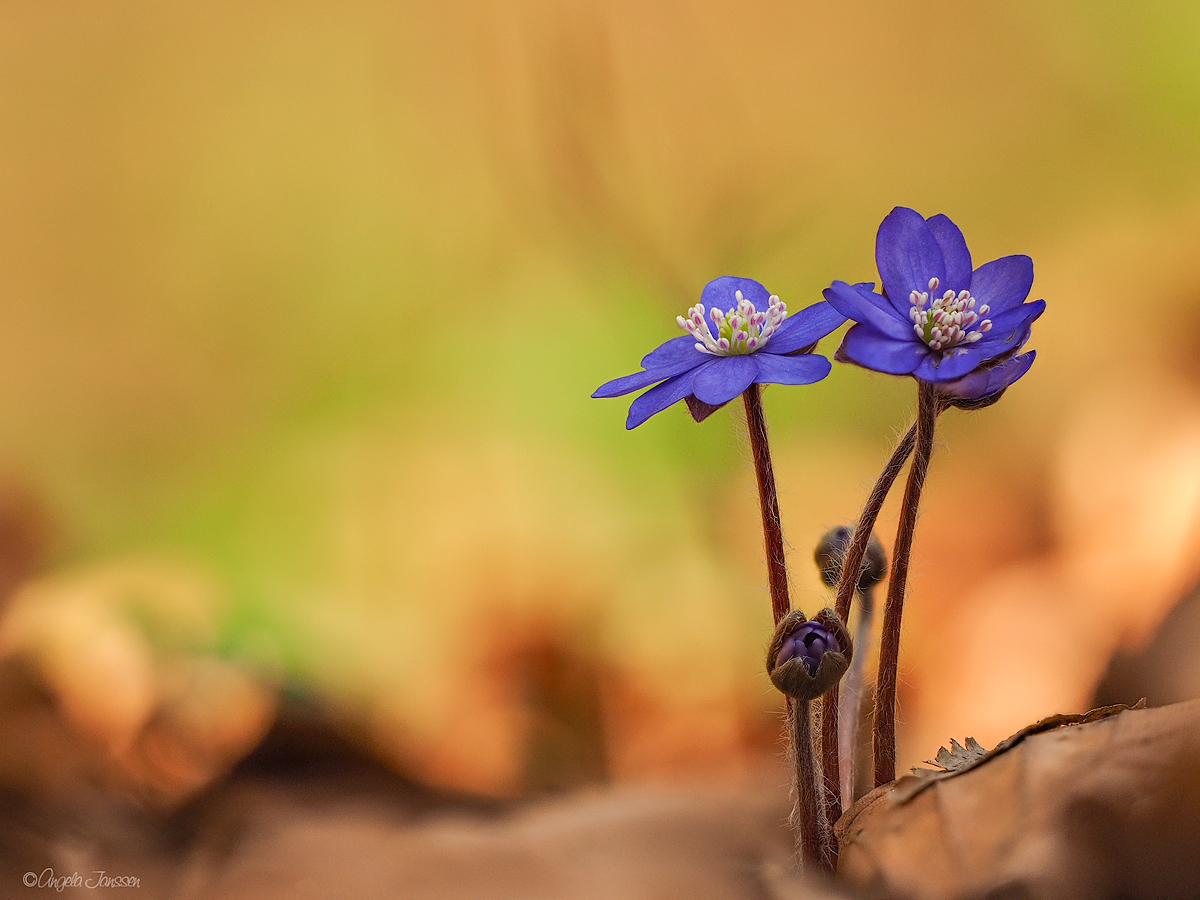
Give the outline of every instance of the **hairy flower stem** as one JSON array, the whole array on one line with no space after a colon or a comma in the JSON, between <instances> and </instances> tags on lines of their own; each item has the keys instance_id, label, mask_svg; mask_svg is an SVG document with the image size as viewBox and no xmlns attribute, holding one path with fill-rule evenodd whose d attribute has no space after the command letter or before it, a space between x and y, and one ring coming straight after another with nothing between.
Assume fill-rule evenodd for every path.
<instances>
[{"instance_id":1,"label":"hairy flower stem","mask_svg":"<svg viewBox=\"0 0 1200 900\"><path fill-rule=\"evenodd\" d=\"M921 494L932 454L934 434L939 408L939 402L933 385L919 381L918 408L914 456L903 497L884 612L875 700L873 744L875 786L894 781L896 761L895 714L901 624L910 558Z\"/></svg>"},{"instance_id":2,"label":"hairy flower stem","mask_svg":"<svg viewBox=\"0 0 1200 900\"><path fill-rule=\"evenodd\" d=\"M867 499L846 551L837 588L835 611L843 622L847 621L872 532L883 505L894 483L914 449L918 432L919 421L912 425L898 443Z\"/></svg>"},{"instance_id":3,"label":"hairy flower stem","mask_svg":"<svg viewBox=\"0 0 1200 900\"><path fill-rule=\"evenodd\" d=\"M789 699L787 706L789 754L793 767L794 807L790 818L804 867L832 872L836 851L830 823L821 806L812 741L810 702ZM743 394L757 481L767 558L768 582L775 626L791 611L782 529L760 386L753 383Z\"/></svg>"},{"instance_id":4,"label":"hairy flower stem","mask_svg":"<svg viewBox=\"0 0 1200 900\"><path fill-rule=\"evenodd\" d=\"M788 712L789 755L793 764L793 785L794 807L789 821L795 833L802 866L805 871L823 871L833 873L835 861L835 844L830 824L819 801L817 782L818 776L815 758L813 754L810 701L788 698Z\"/></svg>"},{"instance_id":5,"label":"hairy flower stem","mask_svg":"<svg viewBox=\"0 0 1200 900\"><path fill-rule=\"evenodd\" d=\"M767 432L767 427L762 401L760 384L751 384L743 394L757 482L767 557L768 581L774 624L778 624L791 610L782 528Z\"/></svg>"},{"instance_id":6,"label":"hairy flower stem","mask_svg":"<svg viewBox=\"0 0 1200 900\"><path fill-rule=\"evenodd\" d=\"M843 561L837 589L835 611L843 623L848 623L851 604L859 579L866 552L874 526L883 504L900 472L912 453L918 432L915 422L898 443L869 496L853 533ZM843 786L842 769L846 770L849 784L853 785L853 743L848 758L840 759L843 753L839 721L840 691L836 684L822 699L822 763L827 815L831 823L840 818L846 793ZM857 644L853 664L860 671L865 663L867 646ZM857 716L849 726L857 730Z\"/></svg>"}]
</instances>

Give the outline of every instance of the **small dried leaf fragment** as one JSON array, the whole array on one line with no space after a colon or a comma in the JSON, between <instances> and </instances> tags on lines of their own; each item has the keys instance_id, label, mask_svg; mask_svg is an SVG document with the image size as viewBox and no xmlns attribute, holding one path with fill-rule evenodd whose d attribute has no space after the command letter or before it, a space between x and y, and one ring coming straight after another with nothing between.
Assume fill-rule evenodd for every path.
<instances>
[{"instance_id":1,"label":"small dried leaf fragment","mask_svg":"<svg viewBox=\"0 0 1200 900\"><path fill-rule=\"evenodd\" d=\"M953 771L969 767L987 755L988 751L972 737L966 737L965 746L952 739L950 749L944 747L940 748L934 760L925 760L928 764L936 766L943 771ZM913 768L914 775L939 774L936 770Z\"/></svg>"}]
</instances>

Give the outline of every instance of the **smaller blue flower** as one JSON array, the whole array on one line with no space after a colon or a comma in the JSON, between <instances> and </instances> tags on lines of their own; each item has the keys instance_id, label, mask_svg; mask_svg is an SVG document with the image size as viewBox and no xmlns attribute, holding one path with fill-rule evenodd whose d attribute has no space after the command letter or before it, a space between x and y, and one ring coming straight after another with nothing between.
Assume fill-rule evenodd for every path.
<instances>
[{"instance_id":1,"label":"smaller blue flower","mask_svg":"<svg viewBox=\"0 0 1200 900\"><path fill-rule=\"evenodd\" d=\"M961 230L946 216L936 215L927 220L911 208L897 207L882 221L877 235L876 260L882 283L882 293L873 292L874 284L850 284L838 280L823 292L827 301L856 324L846 335L834 358L890 374L908 375L939 386L939 395L971 401L1002 391L1026 373L1035 358L1033 352L1016 356L1030 337L1031 325L1045 310L1045 300L1025 303L1033 282L1033 262L1027 255L1006 256L975 268Z\"/></svg>"},{"instance_id":2,"label":"smaller blue flower","mask_svg":"<svg viewBox=\"0 0 1200 900\"><path fill-rule=\"evenodd\" d=\"M687 334L665 342L642 359L643 371L609 381L592 393L593 398L617 397L655 384L632 402L625 427L630 430L680 400L686 400L697 420L743 393L752 383L811 384L828 376L832 364L824 357L810 352L817 342L840 326L847 319L826 302L819 302L788 317L786 305L756 280L725 275L706 284L700 302L676 321ZM706 307L712 324L705 320Z\"/></svg>"}]
</instances>

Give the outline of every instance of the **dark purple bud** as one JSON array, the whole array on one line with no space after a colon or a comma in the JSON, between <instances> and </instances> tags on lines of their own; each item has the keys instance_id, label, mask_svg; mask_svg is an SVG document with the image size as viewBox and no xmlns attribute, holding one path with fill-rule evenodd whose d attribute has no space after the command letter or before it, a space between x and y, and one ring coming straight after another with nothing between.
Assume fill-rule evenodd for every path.
<instances>
[{"instance_id":1,"label":"dark purple bud","mask_svg":"<svg viewBox=\"0 0 1200 900\"><path fill-rule=\"evenodd\" d=\"M773 684L788 696L802 700L814 699L829 690L844 674L852 656L852 641L844 625L833 610L826 608L809 621L800 610L794 610L778 623L767 653L767 670Z\"/></svg>"},{"instance_id":2,"label":"dark purple bud","mask_svg":"<svg viewBox=\"0 0 1200 900\"><path fill-rule=\"evenodd\" d=\"M836 587L841 575L842 564L853 534L852 528L843 525L832 528L823 536L816 549L814 557L820 570L822 579L828 587ZM888 563L886 552L877 537L872 534L865 553L856 590L863 594L883 580L887 573Z\"/></svg>"},{"instance_id":3,"label":"dark purple bud","mask_svg":"<svg viewBox=\"0 0 1200 900\"><path fill-rule=\"evenodd\" d=\"M789 660L799 658L803 663L810 676L816 676L820 663L826 652L840 652L840 646L836 638L819 622L811 621L805 623L785 638L775 658L775 666L779 667Z\"/></svg>"}]
</instances>

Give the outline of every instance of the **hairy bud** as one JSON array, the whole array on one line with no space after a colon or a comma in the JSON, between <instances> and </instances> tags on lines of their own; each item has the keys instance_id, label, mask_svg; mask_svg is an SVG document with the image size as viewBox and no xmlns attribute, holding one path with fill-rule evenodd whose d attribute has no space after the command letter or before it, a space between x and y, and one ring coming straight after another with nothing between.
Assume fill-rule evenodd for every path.
<instances>
[{"instance_id":1,"label":"hairy bud","mask_svg":"<svg viewBox=\"0 0 1200 900\"><path fill-rule=\"evenodd\" d=\"M831 588L836 587L840 579L843 561L853 535L853 529L845 525L832 528L823 536L816 549L814 557L819 568L823 582ZM865 553L856 590L862 594L883 580L887 573L888 567L887 554L882 544L876 536L872 534Z\"/></svg>"},{"instance_id":2,"label":"hairy bud","mask_svg":"<svg viewBox=\"0 0 1200 900\"><path fill-rule=\"evenodd\" d=\"M847 669L852 657L852 642L848 632L833 610L826 608L809 621L799 609L793 611L780 621L768 649L766 664L768 674L775 686L785 694L799 700L812 700L822 695L838 682Z\"/></svg>"}]
</instances>

